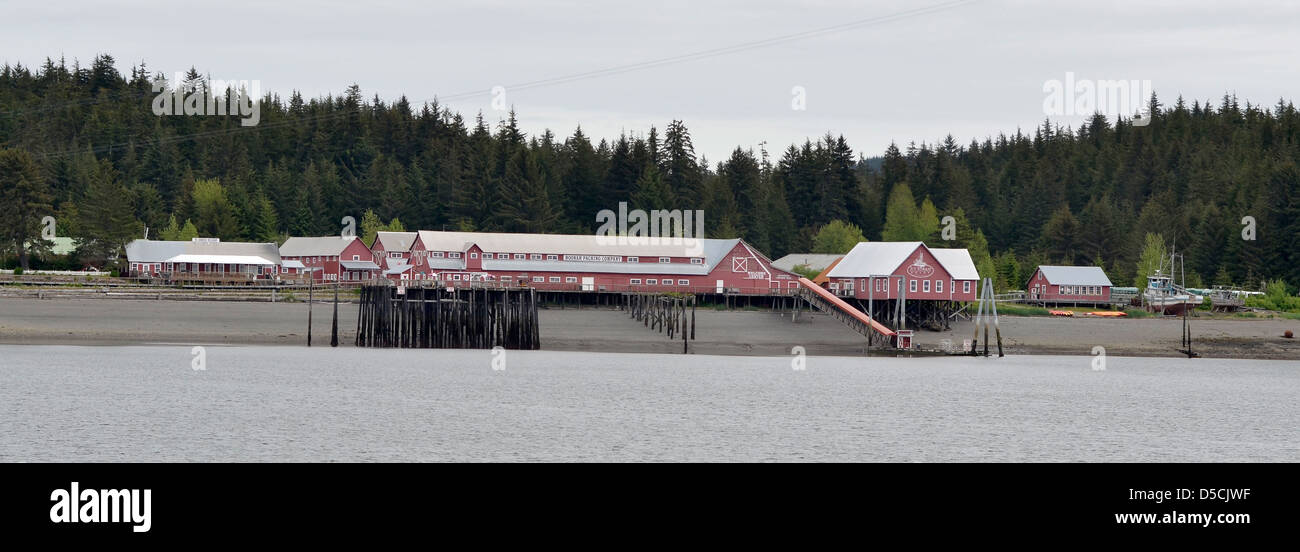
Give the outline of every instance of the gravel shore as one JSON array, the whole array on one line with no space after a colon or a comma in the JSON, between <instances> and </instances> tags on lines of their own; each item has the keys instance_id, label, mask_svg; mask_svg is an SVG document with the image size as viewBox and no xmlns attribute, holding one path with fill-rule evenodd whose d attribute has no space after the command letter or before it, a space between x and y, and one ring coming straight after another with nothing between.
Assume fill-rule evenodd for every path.
<instances>
[{"instance_id":1,"label":"gravel shore","mask_svg":"<svg viewBox=\"0 0 1300 552\"><path fill-rule=\"evenodd\" d=\"M111 345L164 343L205 344L302 345L306 343L307 304L285 303L104 299L56 299L0 298L0 343ZM702 354L788 356L793 347L802 346L809 355L857 356L865 352L865 339L825 315L804 312L793 323L788 314L768 311L721 311L698 309L696 340L690 343L691 352ZM1182 320L1021 317L1007 317L1000 321L1007 354L1091 354L1094 346L1105 347L1107 356L1178 356ZM540 312L542 348L549 350L656 353L680 353L683 345L634 321L618 310L590 308L580 310L551 308ZM1191 320L1195 349L1205 358L1250 358L1300 360L1300 340L1281 338L1284 330L1300 331L1300 321L1280 319L1202 318ZM939 348L972 338L972 323L962 321L947 332L917 331L916 342L925 348ZM313 343L328 345L332 308L327 303L314 306ZM357 307L344 304L339 308L340 343L349 347L355 336Z\"/></svg>"}]
</instances>

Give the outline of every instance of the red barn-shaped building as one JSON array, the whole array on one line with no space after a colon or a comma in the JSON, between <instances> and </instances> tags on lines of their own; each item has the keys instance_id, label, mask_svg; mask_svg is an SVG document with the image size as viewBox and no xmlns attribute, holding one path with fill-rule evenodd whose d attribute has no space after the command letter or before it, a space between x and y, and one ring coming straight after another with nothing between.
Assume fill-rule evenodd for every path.
<instances>
[{"instance_id":1,"label":"red barn-shaped building","mask_svg":"<svg viewBox=\"0 0 1300 552\"><path fill-rule=\"evenodd\" d=\"M407 261L406 268L395 264L385 272L389 278L401 280L434 280L450 285L479 281L533 287L544 290L601 291L675 291L701 293L758 293L787 292L797 287L797 276L772 267L769 259L740 239L714 239L622 238L614 236L420 231L413 237L407 257L399 259L394 248L397 240L382 233L376 243L384 247L374 252L394 264L398 259Z\"/></svg>"},{"instance_id":2,"label":"red barn-shaped building","mask_svg":"<svg viewBox=\"0 0 1300 552\"><path fill-rule=\"evenodd\" d=\"M383 276L396 280L406 280L412 278L411 249L417 235L417 232L378 232L374 242L371 247L375 262L380 266Z\"/></svg>"},{"instance_id":3,"label":"red barn-shaped building","mask_svg":"<svg viewBox=\"0 0 1300 552\"><path fill-rule=\"evenodd\" d=\"M291 237L279 248L285 274L299 274L310 271L316 282L360 282L377 278L380 270L372 252L359 237L352 236L328 236L324 237Z\"/></svg>"},{"instance_id":4,"label":"red barn-shaped building","mask_svg":"<svg viewBox=\"0 0 1300 552\"><path fill-rule=\"evenodd\" d=\"M834 291L841 295L862 299L889 300L904 298L908 301L954 301L963 302L975 300L979 277L969 253L966 249L952 249L930 248L921 242L862 242L857 245L827 274Z\"/></svg>"},{"instance_id":5,"label":"red barn-shaped building","mask_svg":"<svg viewBox=\"0 0 1300 552\"><path fill-rule=\"evenodd\" d=\"M1103 270L1099 267L1053 266L1042 265L1038 267L1026 285L1026 294L1030 300L1046 302L1063 302L1098 303L1109 302L1112 284Z\"/></svg>"}]
</instances>

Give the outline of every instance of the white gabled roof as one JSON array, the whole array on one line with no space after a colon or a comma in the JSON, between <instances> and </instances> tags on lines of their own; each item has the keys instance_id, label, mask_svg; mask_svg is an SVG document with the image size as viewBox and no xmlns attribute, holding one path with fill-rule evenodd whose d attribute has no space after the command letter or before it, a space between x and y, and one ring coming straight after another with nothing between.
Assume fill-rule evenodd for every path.
<instances>
[{"instance_id":1,"label":"white gabled roof","mask_svg":"<svg viewBox=\"0 0 1300 552\"><path fill-rule=\"evenodd\" d=\"M385 247L385 251L409 251L415 240L418 232L397 232L381 231L377 232L376 241L381 241Z\"/></svg>"},{"instance_id":2,"label":"white gabled roof","mask_svg":"<svg viewBox=\"0 0 1300 552\"><path fill-rule=\"evenodd\" d=\"M942 265L954 280L979 280L979 275L968 250L956 248L936 248L929 250Z\"/></svg>"},{"instance_id":3,"label":"white gabled roof","mask_svg":"<svg viewBox=\"0 0 1300 552\"><path fill-rule=\"evenodd\" d=\"M773 267L789 272L793 271L794 266L807 265L809 269L819 271L823 270L837 260L846 255L840 254L795 253L786 255L776 260L771 263Z\"/></svg>"},{"instance_id":4,"label":"white gabled roof","mask_svg":"<svg viewBox=\"0 0 1300 552\"><path fill-rule=\"evenodd\" d=\"M482 251L491 252L569 254L578 255L614 255L656 257L662 256L683 257L703 257L698 243L708 240L681 240L641 238L646 243L627 243L635 237L622 240L612 236L560 234L494 233L438 231L418 231L420 239L425 249L432 251L467 251L471 245L477 244Z\"/></svg>"},{"instance_id":5,"label":"white gabled roof","mask_svg":"<svg viewBox=\"0 0 1300 552\"><path fill-rule=\"evenodd\" d=\"M826 275L831 278L850 278L885 275L892 274L918 247L925 247L922 242L860 242ZM926 248L951 276L955 280L978 280L979 276L968 250L964 249L936 248Z\"/></svg>"},{"instance_id":6,"label":"white gabled roof","mask_svg":"<svg viewBox=\"0 0 1300 552\"><path fill-rule=\"evenodd\" d=\"M1054 266L1040 265L1039 269L1050 284L1057 285L1088 285L1109 286L1113 285L1101 268L1093 266Z\"/></svg>"},{"instance_id":7,"label":"white gabled roof","mask_svg":"<svg viewBox=\"0 0 1300 552\"><path fill-rule=\"evenodd\" d=\"M918 242L860 242L829 272L828 277L835 278L865 277L891 274L905 261L910 254L924 243Z\"/></svg>"},{"instance_id":8,"label":"white gabled roof","mask_svg":"<svg viewBox=\"0 0 1300 552\"><path fill-rule=\"evenodd\" d=\"M354 241L360 239L355 236L327 236L323 237L290 237L280 248L280 255L293 257L306 256L337 256Z\"/></svg>"}]
</instances>

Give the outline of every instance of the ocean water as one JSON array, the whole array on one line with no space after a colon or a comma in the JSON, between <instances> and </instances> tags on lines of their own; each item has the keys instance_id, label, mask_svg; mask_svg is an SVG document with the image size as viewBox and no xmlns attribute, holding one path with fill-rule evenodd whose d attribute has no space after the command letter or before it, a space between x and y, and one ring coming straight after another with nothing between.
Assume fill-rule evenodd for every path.
<instances>
[{"instance_id":1,"label":"ocean water","mask_svg":"<svg viewBox=\"0 0 1300 552\"><path fill-rule=\"evenodd\" d=\"M1300 461L1300 362L1194 359L1108 358L1104 370L1093 370L1093 357L921 358L808 357L803 370L793 370L791 358L510 351L499 357L489 351L377 350L349 348L207 346L199 371L190 345L95 347L0 345L0 461L910 461Z\"/></svg>"}]
</instances>

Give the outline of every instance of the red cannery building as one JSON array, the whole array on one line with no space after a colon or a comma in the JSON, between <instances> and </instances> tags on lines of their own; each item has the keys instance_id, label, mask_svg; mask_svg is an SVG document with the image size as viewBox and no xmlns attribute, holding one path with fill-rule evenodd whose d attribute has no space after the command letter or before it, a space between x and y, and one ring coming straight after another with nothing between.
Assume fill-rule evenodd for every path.
<instances>
[{"instance_id":1,"label":"red cannery building","mask_svg":"<svg viewBox=\"0 0 1300 552\"><path fill-rule=\"evenodd\" d=\"M1040 265L1026 284L1026 295L1030 300L1048 302L1065 302L1098 303L1109 302L1112 284L1105 273L1100 267L1090 266L1054 266Z\"/></svg>"},{"instance_id":2,"label":"red cannery building","mask_svg":"<svg viewBox=\"0 0 1300 552\"><path fill-rule=\"evenodd\" d=\"M867 300L948 301L964 302L976 300L979 276L967 249L930 248L921 242L862 242L857 245L826 274L830 282L830 289L838 295Z\"/></svg>"},{"instance_id":3,"label":"red cannery building","mask_svg":"<svg viewBox=\"0 0 1300 552\"><path fill-rule=\"evenodd\" d=\"M373 254L374 260L380 267L380 273L385 277L395 280L403 280L412 279L411 249L416 237L417 232L392 232L382 231L377 233L376 237L370 248Z\"/></svg>"},{"instance_id":4,"label":"red cannery building","mask_svg":"<svg viewBox=\"0 0 1300 552\"><path fill-rule=\"evenodd\" d=\"M380 267L375 261L375 256L359 237L352 236L327 236L323 237L291 237L279 248L282 261L282 272L289 275L295 275L310 272L314 280L320 282L360 282L378 278Z\"/></svg>"},{"instance_id":5,"label":"red cannery building","mask_svg":"<svg viewBox=\"0 0 1300 552\"><path fill-rule=\"evenodd\" d=\"M433 280L445 285L462 285L480 281L531 287L543 290L600 291L674 291L704 293L785 293L797 287L797 275L772 267L770 260L740 239L686 239L619 237L613 236L422 231L412 234L407 251L398 251L408 233L380 233L373 252L382 261L386 261L385 276L394 280Z\"/></svg>"}]
</instances>

